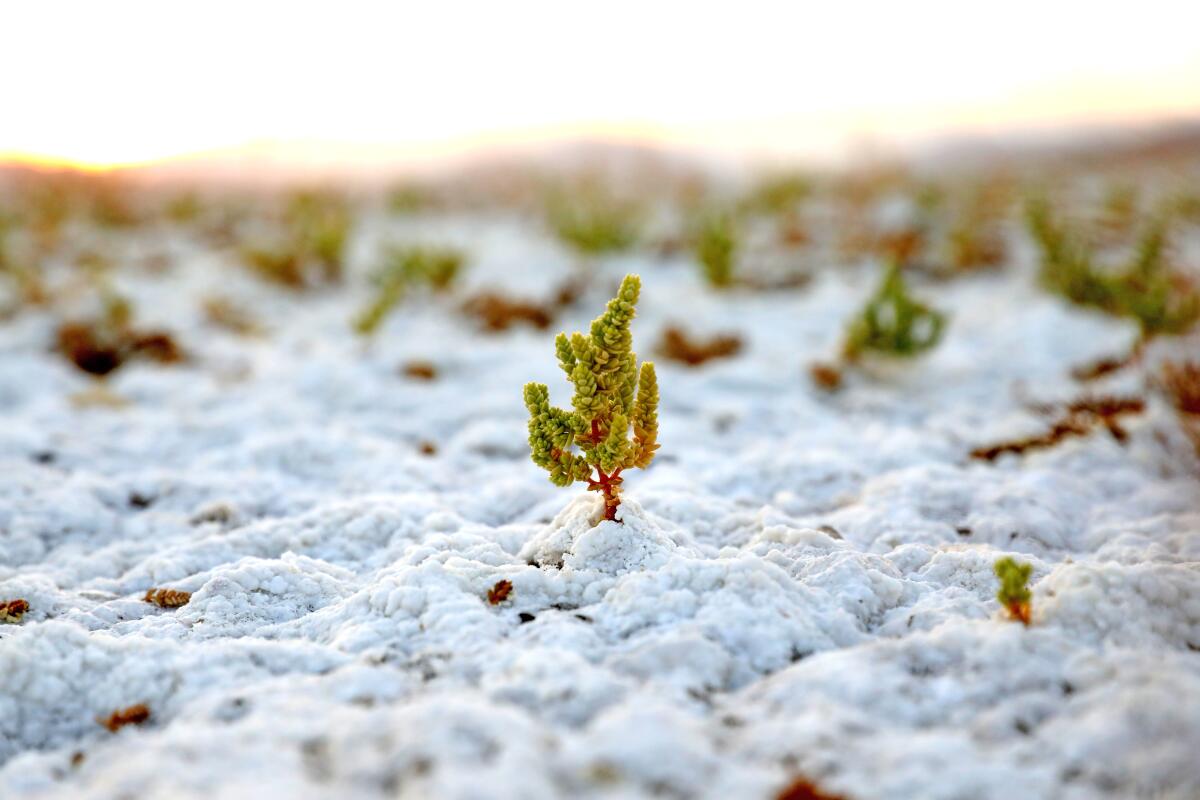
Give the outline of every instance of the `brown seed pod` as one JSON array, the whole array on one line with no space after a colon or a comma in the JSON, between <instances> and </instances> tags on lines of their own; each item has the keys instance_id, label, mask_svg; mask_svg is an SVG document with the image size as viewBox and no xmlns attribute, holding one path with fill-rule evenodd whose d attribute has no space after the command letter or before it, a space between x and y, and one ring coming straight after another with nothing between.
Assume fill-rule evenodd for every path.
<instances>
[{"instance_id":1,"label":"brown seed pod","mask_svg":"<svg viewBox=\"0 0 1200 800\"><path fill-rule=\"evenodd\" d=\"M192 594L186 591L164 588L160 589L152 588L145 593L144 601L163 608L177 608L187 604L190 600Z\"/></svg>"},{"instance_id":2,"label":"brown seed pod","mask_svg":"<svg viewBox=\"0 0 1200 800\"><path fill-rule=\"evenodd\" d=\"M113 712L106 718L98 718L96 721L112 733L127 725L132 724L140 724L146 722L150 716L150 711L147 705L140 703Z\"/></svg>"},{"instance_id":3,"label":"brown seed pod","mask_svg":"<svg viewBox=\"0 0 1200 800\"><path fill-rule=\"evenodd\" d=\"M487 593L488 602L492 605L497 605L509 598L513 588L513 585L510 580L502 579L495 584Z\"/></svg>"},{"instance_id":4,"label":"brown seed pod","mask_svg":"<svg viewBox=\"0 0 1200 800\"><path fill-rule=\"evenodd\" d=\"M0 622L13 623L19 623L23 615L29 611L30 606L26 600L20 598L7 601L0 601Z\"/></svg>"}]
</instances>

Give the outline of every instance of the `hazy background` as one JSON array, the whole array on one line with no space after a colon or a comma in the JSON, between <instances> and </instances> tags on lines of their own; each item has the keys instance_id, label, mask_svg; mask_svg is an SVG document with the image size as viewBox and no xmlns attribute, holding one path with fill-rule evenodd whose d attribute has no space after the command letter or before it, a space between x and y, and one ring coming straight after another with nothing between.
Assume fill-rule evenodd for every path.
<instances>
[{"instance_id":1,"label":"hazy background","mask_svg":"<svg viewBox=\"0 0 1200 800\"><path fill-rule=\"evenodd\" d=\"M948 2L786 4L753 0L727 4L616 2L581 4L524 0L517 2L362 3L104 2L7 4L2 12L0 160L105 169L185 158L189 168L329 174L427 168L461 156L577 140L648 144L735 160L841 160L864 151L901 152L964 139L974 144L1200 117L1200 4L1154 0L1132 4L1014 2L991 4Z\"/></svg>"}]
</instances>

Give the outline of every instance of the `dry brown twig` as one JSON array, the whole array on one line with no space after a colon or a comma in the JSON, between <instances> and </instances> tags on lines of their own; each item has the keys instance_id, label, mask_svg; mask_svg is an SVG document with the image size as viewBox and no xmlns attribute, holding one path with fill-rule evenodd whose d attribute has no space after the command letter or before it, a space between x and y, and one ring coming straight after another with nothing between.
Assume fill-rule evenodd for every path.
<instances>
[{"instance_id":1,"label":"dry brown twig","mask_svg":"<svg viewBox=\"0 0 1200 800\"><path fill-rule=\"evenodd\" d=\"M1029 451L1053 447L1068 438L1086 436L1098 427L1103 427L1119 442L1124 443L1128 435L1118 419L1123 416L1143 413L1146 404L1141 398L1103 397L1084 397L1071 402L1062 407L1062 412L1047 431L1037 435L973 449L970 454L972 459L992 461L1006 453L1023 454ZM1044 406L1034 409L1042 413L1052 413L1056 406Z\"/></svg>"},{"instance_id":2,"label":"dry brown twig","mask_svg":"<svg viewBox=\"0 0 1200 800\"><path fill-rule=\"evenodd\" d=\"M97 718L97 722L111 732L115 732L127 725L145 723L150 717L150 711L147 705L142 702L113 712L106 718Z\"/></svg>"}]
</instances>

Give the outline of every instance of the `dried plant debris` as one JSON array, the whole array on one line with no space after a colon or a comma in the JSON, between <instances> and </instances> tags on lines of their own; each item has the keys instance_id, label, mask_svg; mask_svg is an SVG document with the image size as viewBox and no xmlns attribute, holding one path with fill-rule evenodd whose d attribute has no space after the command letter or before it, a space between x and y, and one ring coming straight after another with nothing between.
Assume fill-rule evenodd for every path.
<instances>
[{"instance_id":1,"label":"dried plant debris","mask_svg":"<svg viewBox=\"0 0 1200 800\"><path fill-rule=\"evenodd\" d=\"M439 374L437 366L431 361L417 359L408 361L403 364L401 368L402 375L411 379L429 382L436 380Z\"/></svg>"},{"instance_id":2,"label":"dried plant debris","mask_svg":"<svg viewBox=\"0 0 1200 800\"><path fill-rule=\"evenodd\" d=\"M144 595L144 602L151 603L162 608L178 608L187 604L191 598L191 592L166 588L151 588Z\"/></svg>"},{"instance_id":3,"label":"dried plant debris","mask_svg":"<svg viewBox=\"0 0 1200 800\"><path fill-rule=\"evenodd\" d=\"M101 315L86 321L73 321L61 323L56 334L56 348L81 370L97 376L107 375L132 358L146 359L164 364L172 364L185 360L185 353L169 333L163 331L137 329L132 324L132 306L123 298L110 294L104 298L104 309Z\"/></svg>"},{"instance_id":4,"label":"dried plant debris","mask_svg":"<svg viewBox=\"0 0 1200 800\"><path fill-rule=\"evenodd\" d=\"M1072 368L1070 373L1073 379L1083 382L1095 381L1104 378L1120 371L1140 360L1144 347L1144 340L1139 339L1136 345L1123 355L1117 356L1107 356L1085 364Z\"/></svg>"},{"instance_id":5,"label":"dried plant debris","mask_svg":"<svg viewBox=\"0 0 1200 800\"><path fill-rule=\"evenodd\" d=\"M698 366L710 360L730 357L740 352L743 344L741 338L734 334L719 334L707 339L693 338L678 326L669 326L662 331L657 351L665 358L692 366Z\"/></svg>"},{"instance_id":6,"label":"dried plant debris","mask_svg":"<svg viewBox=\"0 0 1200 800\"><path fill-rule=\"evenodd\" d=\"M1193 415L1200 415L1200 362L1183 362L1165 361L1161 368L1161 382L1173 407L1182 413Z\"/></svg>"},{"instance_id":7,"label":"dried plant debris","mask_svg":"<svg viewBox=\"0 0 1200 800\"><path fill-rule=\"evenodd\" d=\"M804 777L797 777L775 796L775 800L847 800L841 795L836 795L828 793L819 788L817 784Z\"/></svg>"},{"instance_id":8,"label":"dried plant debris","mask_svg":"<svg viewBox=\"0 0 1200 800\"><path fill-rule=\"evenodd\" d=\"M1161 365L1159 383L1172 407L1176 410L1185 432L1192 441L1199 456L1200 454L1200 362L1178 362L1166 361Z\"/></svg>"},{"instance_id":9,"label":"dried plant debris","mask_svg":"<svg viewBox=\"0 0 1200 800\"><path fill-rule=\"evenodd\" d=\"M147 705L142 702L113 712L107 718L98 718L97 722L111 732L115 732L128 725L135 724L141 724L149 720L151 713Z\"/></svg>"},{"instance_id":10,"label":"dried plant debris","mask_svg":"<svg viewBox=\"0 0 1200 800\"><path fill-rule=\"evenodd\" d=\"M1032 595L1027 585L1032 571L1032 565L1018 562L1009 556L995 561L994 571L1001 584L996 597L1012 619L1021 622L1027 626L1031 623L1031 605Z\"/></svg>"},{"instance_id":11,"label":"dried plant debris","mask_svg":"<svg viewBox=\"0 0 1200 800\"><path fill-rule=\"evenodd\" d=\"M513 583L506 579L502 579L495 584L492 588L488 590L487 597L489 604L494 605L498 605L506 601L510 596L513 589Z\"/></svg>"},{"instance_id":12,"label":"dried plant debris","mask_svg":"<svg viewBox=\"0 0 1200 800\"><path fill-rule=\"evenodd\" d=\"M1136 397L1086 397L1071 402L1062 407L1047 406L1037 409L1044 413L1052 413L1057 410L1059 415L1047 431L1041 434L974 449L970 454L972 459L992 461L1007 453L1023 454L1029 451L1050 448L1068 438L1086 436L1099 427L1105 428L1116 441L1123 442L1127 439L1127 434L1119 419L1123 416L1141 414L1145 408L1145 401Z\"/></svg>"},{"instance_id":13,"label":"dried plant debris","mask_svg":"<svg viewBox=\"0 0 1200 800\"><path fill-rule=\"evenodd\" d=\"M809 367L809 373L812 380L819 388L828 391L834 391L841 387L843 379L843 372L836 364L825 362L814 362Z\"/></svg>"},{"instance_id":14,"label":"dried plant debris","mask_svg":"<svg viewBox=\"0 0 1200 800\"><path fill-rule=\"evenodd\" d=\"M479 321L484 330L491 332L502 332L518 324L525 324L541 330L548 328L553 322L555 315L552 308L532 301L511 298L498 292L483 292L469 299L462 307L463 312Z\"/></svg>"},{"instance_id":15,"label":"dried plant debris","mask_svg":"<svg viewBox=\"0 0 1200 800\"><path fill-rule=\"evenodd\" d=\"M20 622L24 614L28 612L30 608L29 603L23 599L18 598L12 600L4 601L0 601L0 622L16 624Z\"/></svg>"}]
</instances>

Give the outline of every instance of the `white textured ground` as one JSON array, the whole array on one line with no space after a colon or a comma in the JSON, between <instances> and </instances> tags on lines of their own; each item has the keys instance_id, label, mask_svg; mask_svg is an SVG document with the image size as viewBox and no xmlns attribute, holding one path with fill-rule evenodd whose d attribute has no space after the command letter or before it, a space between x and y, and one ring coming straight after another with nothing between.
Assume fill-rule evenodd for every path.
<instances>
[{"instance_id":1,"label":"white textured ground","mask_svg":"<svg viewBox=\"0 0 1200 800\"><path fill-rule=\"evenodd\" d=\"M804 365L834 348L842 325L874 280L871 271L826 272L804 291L713 294L686 263L614 258L593 293L555 329L480 336L449 299L415 302L391 318L371 349L352 339L347 322L363 295L293 296L265 286L172 238L177 267L164 275L120 273L143 321L171 325L195 359L181 368L131 364L108 383L129 407L75 409L68 398L92 382L48 350L55 320L27 313L0 326L0 600L23 596L33 607L21 626L0 625L0 798L542 798L561 797L770 798L795 774L852 798L1193 798L1200 795L1200 496L1197 465L1168 409L1153 401L1124 448L1104 434L992 465L968 461L970 447L1038 429L1044 423L1021 403L1076 395L1068 367L1125 348L1133 330L1065 307L1035 290L1025 268L920 289L954 316L944 345L909 369L860 378L833 398L811 388ZM660 459L626 482L625 525L589 522L598 500L578 487L558 490L528 459L521 384L544 379L560 404L570 396L553 359L552 332L585 326L626 269L645 281L634 344L645 358L668 319L700 332L740 331L749 343L742 356L691 370L658 361L663 402ZM509 220L478 218L417 224L428 239L468 243L475 259L466 283L534 294L564 276L563 254ZM1034 563L1034 627L1001 618L991 563L1007 552ZM270 335L243 340L204 324L197 297L215 287L256 305ZM140 701L152 708L151 722L109 734L95 718ZM140 601L151 585L194 591L191 604L172 612ZM413 357L435 361L442 377L428 384L399 376L396 366ZM501 578L515 584L510 602L492 608L484 595ZM355 263L365 266L381 222L358 237ZM1141 390L1131 377L1108 388Z\"/></svg>"}]
</instances>

